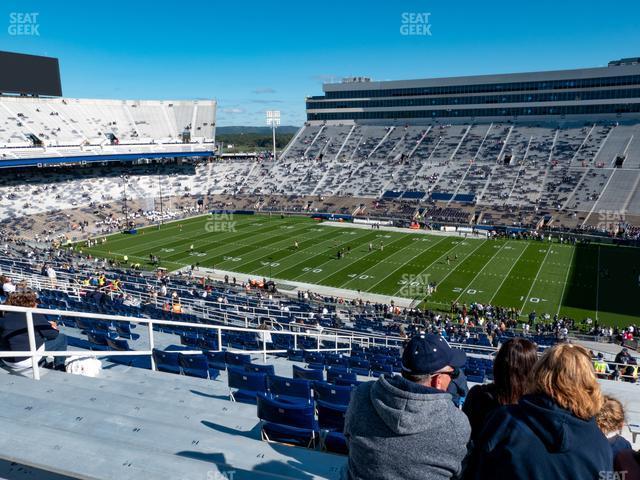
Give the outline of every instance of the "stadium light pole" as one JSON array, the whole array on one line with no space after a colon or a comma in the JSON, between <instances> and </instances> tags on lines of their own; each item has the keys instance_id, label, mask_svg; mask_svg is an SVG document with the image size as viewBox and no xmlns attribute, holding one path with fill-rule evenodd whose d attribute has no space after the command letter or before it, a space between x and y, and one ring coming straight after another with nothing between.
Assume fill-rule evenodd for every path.
<instances>
[{"instance_id":1,"label":"stadium light pole","mask_svg":"<svg viewBox=\"0 0 640 480\"><path fill-rule=\"evenodd\" d=\"M276 154L276 127L280 125L280 111L267 111L266 114L267 125L270 125L272 128L273 150L273 155L274 163L277 159Z\"/></svg>"}]
</instances>

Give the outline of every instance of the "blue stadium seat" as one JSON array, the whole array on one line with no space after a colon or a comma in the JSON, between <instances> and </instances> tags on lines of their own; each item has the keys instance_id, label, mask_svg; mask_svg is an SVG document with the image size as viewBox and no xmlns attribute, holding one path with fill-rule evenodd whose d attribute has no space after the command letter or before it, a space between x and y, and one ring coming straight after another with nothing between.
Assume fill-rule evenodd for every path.
<instances>
[{"instance_id":1,"label":"blue stadium seat","mask_svg":"<svg viewBox=\"0 0 640 480\"><path fill-rule=\"evenodd\" d=\"M304 352L301 350L297 350L289 349L287 352L287 357L289 361L303 362L304 360Z\"/></svg>"},{"instance_id":2,"label":"blue stadium seat","mask_svg":"<svg viewBox=\"0 0 640 480\"><path fill-rule=\"evenodd\" d=\"M340 356L327 356L326 359L326 364L329 366L334 366L349 367L349 358Z\"/></svg>"},{"instance_id":3,"label":"blue stadium seat","mask_svg":"<svg viewBox=\"0 0 640 480\"><path fill-rule=\"evenodd\" d=\"M230 391L230 398L234 401L239 401L247 403L255 403L257 393L262 393L267 394L266 375L262 373L258 373L250 372L235 366L228 366L227 370L228 374L228 384ZM236 389L235 393L230 389Z\"/></svg>"},{"instance_id":4,"label":"blue stadium seat","mask_svg":"<svg viewBox=\"0 0 640 480\"><path fill-rule=\"evenodd\" d=\"M180 336L180 341L182 346L183 345L191 347L198 348L198 342L199 338L197 334L192 334L188 332Z\"/></svg>"},{"instance_id":5,"label":"blue stadium seat","mask_svg":"<svg viewBox=\"0 0 640 480\"><path fill-rule=\"evenodd\" d=\"M112 350L121 351L127 351L131 350L129 346L127 341L122 339L115 339L108 336L106 338L107 344Z\"/></svg>"},{"instance_id":6,"label":"blue stadium seat","mask_svg":"<svg viewBox=\"0 0 640 480\"><path fill-rule=\"evenodd\" d=\"M269 375L267 378L268 389L270 394L279 400L294 403L301 402L308 403L312 403L312 393L310 381L302 379L294 379L273 375Z\"/></svg>"},{"instance_id":7,"label":"blue stadium seat","mask_svg":"<svg viewBox=\"0 0 640 480\"><path fill-rule=\"evenodd\" d=\"M204 353L207 357L209 369L222 370L222 371L226 370L226 351L222 351L216 352L208 351Z\"/></svg>"},{"instance_id":8,"label":"blue stadium seat","mask_svg":"<svg viewBox=\"0 0 640 480\"><path fill-rule=\"evenodd\" d=\"M318 370L324 370L324 364L318 363L310 363L308 364L307 365L307 369Z\"/></svg>"},{"instance_id":9,"label":"blue stadium seat","mask_svg":"<svg viewBox=\"0 0 640 480\"><path fill-rule=\"evenodd\" d=\"M279 401L259 392L257 398L257 411L258 417L262 422L261 429L262 439L271 442L279 442L303 446L315 449L316 441L319 436L319 428L315 417L313 404L292 404Z\"/></svg>"},{"instance_id":10,"label":"blue stadium seat","mask_svg":"<svg viewBox=\"0 0 640 480\"><path fill-rule=\"evenodd\" d=\"M362 383L356 379L348 378L336 378L334 382L336 385L340 386L344 386L355 387Z\"/></svg>"},{"instance_id":11,"label":"blue stadium seat","mask_svg":"<svg viewBox=\"0 0 640 480\"><path fill-rule=\"evenodd\" d=\"M266 375L275 375L274 365L269 364L267 365L248 363L244 363L244 369L251 372L259 373L263 373Z\"/></svg>"},{"instance_id":12,"label":"blue stadium seat","mask_svg":"<svg viewBox=\"0 0 640 480\"><path fill-rule=\"evenodd\" d=\"M187 355L180 353L178 355L180 365L185 375L200 378L209 378L209 370L206 356L203 354Z\"/></svg>"},{"instance_id":13,"label":"blue stadium seat","mask_svg":"<svg viewBox=\"0 0 640 480\"><path fill-rule=\"evenodd\" d=\"M95 331L91 330L86 332L87 338L91 345L90 346L92 350L106 350L108 346L107 340L108 334L105 332L99 331Z\"/></svg>"},{"instance_id":14,"label":"blue stadium seat","mask_svg":"<svg viewBox=\"0 0 640 480\"><path fill-rule=\"evenodd\" d=\"M179 362L179 353L174 353L166 352L157 349L153 349L152 354L158 371L177 374L181 374L181 370Z\"/></svg>"},{"instance_id":15,"label":"blue stadium seat","mask_svg":"<svg viewBox=\"0 0 640 480\"><path fill-rule=\"evenodd\" d=\"M307 363L319 364L323 364L324 366L325 360L325 356L322 352L305 351L304 354L304 361Z\"/></svg>"},{"instance_id":16,"label":"blue stadium seat","mask_svg":"<svg viewBox=\"0 0 640 480\"><path fill-rule=\"evenodd\" d=\"M337 380L356 381L358 376L354 373L342 368L336 367L332 367L327 370L327 382L332 383L336 383Z\"/></svg>"},{"instance_id":17,"label":"blue stadium seat","mask_svg":"<svg viewBox=\"0 0 640 480\"><path fill-rule=\"evenodd\" d=\"M378 377L383 374L389 376L393 375L393 365L389 364L373 363L371 369L371 376Z\"/></svg>"},{"instance_id":18,"label":"blue stadium seat","mask_svg":"<svg viewBox=\"0 0 640 480\"><path fill-rule=\"evenodd\" d=\"M326 432L322 441L322 447L325 451L338 454L348 455L348 447L345 436L342 432L336 431L330 431Z\"/></svg>"},{"instance_id":19,"label":"blue stadium seat","mask_svg":"<svg viewBox=\"0 0 640 480\"><path fill-rule=\"evenodd\" d=\"M247 354L243 354L226 351L225 362L227 366L231 365L238 366L242 367L245 363L251 362L251 356Z\"/></svg>"},{"instance_id":20,"label":"blue stadium seat","mask_svg":"<svg viewBox=\"0 0 640 480\"><path fill-rule=\"evenodd\" d=\"M318 415L318 422L321 429L333 431L344 432L344 427L345 415L347 411L348 405L342 405L332 404L318 399L316 403L316 407Z\"/></svg>"},{"instance_id":21,"label":"blue stadium seat","mask_svg":"<svg viewBox=\"0 0 640 480\"><path fill-rule=\"evenodd\" d=\"M349 404L353 388L350 386L345 386L337 385L326 382L317 381L313 383L314 396L316 400L321 400L332 404L345 405Z\"/></svg>"},{"instance_id":22,"label":"blue stadium seat","mask_svg":"<svg viewBox=\"0 0 640 480\"><path fill-rule=\"evenodd\" d=\"M122 322L115 322L116 331L120 337L135 340L139 339L141 335L131 332L131 324Z\"/></svg>"},{"instance_id":23,"label":"blue stadium seat","mask_svg":"<svg viewBox=\"0 0 640 480\"><path fill-rule=\"evenodd\" d=\"M322 381L324 380L324 370L313 370L315 369L308 370L293 364L293 379L301 379L313 381L315 380Z\"/></svg>"},{"instance_id":24,"label":"blue stadium seat","mask_svg":"<svg viewBox=\"0 0 640 480\"><path fill-rule=\"evenodd\" d=\"M349 360L349 367L353 368L357 368L369 370L371 366L370 361L365 358L354 357L350 357Z\"/></svg>"},{"instance_id":25,"label":"blue stadium seat","mask_svg":"<svg viewBox=\"0 0 640 480\"><path fill-rule=\"evenodd\" d=\"M468 382L477 383L484 383L485 379L484 375L474 374L467 376L467 380Z\"/></svg>"}]
</instances>

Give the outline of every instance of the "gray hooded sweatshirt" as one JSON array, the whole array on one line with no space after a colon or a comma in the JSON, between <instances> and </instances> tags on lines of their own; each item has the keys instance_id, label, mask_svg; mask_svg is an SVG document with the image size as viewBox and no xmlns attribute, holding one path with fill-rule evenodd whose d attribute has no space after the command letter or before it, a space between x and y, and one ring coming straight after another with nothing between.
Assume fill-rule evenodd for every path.
<instances>
[{"instance_id":1,"label":"gray hooded sweatshirt","mask_svg":"<svg viewBox=\"0 0 640 480\"><path fill-rule=\"evenodd\" d=\"M381 376L377 381L360 384L354 392L345 419L345 434L349 447L349 456L346 475L350 480L441 480L456 477L461 473L461 464L467 452L466 447L470 437L470 426L465 414L454 406L451 395L433 388L421 386L398 376L388 378Z\"/></svg>"}]
</instances>

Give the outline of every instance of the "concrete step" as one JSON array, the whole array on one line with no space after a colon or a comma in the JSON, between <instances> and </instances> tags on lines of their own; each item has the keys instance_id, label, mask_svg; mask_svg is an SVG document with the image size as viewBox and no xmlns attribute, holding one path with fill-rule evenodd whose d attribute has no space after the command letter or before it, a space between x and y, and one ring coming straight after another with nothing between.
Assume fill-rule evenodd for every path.
<instances>
[{"instance_id":1,"label":"concrete step","mask_svg":"<svg viewBox=\"0 0 640 480\"><path fill-rule=\"evenodd\" d=\"M255 406L240 403L230 402L227 397L219 399L203 390L163 390L159 393L153 388L139 385L133 386L118 381L83 377L57 372L51 372L39 382L28 379L11 379L5 383L0 383L0 393L11 395L17 392L24 395L37 398L41 396L54 398L58 402L71 407L90 403L93 409L107 414L113 411L115 405L118 412L124 415L149 421L166 422L165 410L168 404L179 406L180 411L177 416L182 423L196 425L200 423L198 419L205 415L212 421L229 428L252 430L258 422ZM43 395L42 385L47 385Z\"/></svg>"},{"instance_id":2,"label":"concrete step","mask_svg":"<svg viewBox=\"0 0 640 480\"><path fill-rule=\"evenodd\" d=\"M49 372L39 381L6 375L0 385L1 421L7 425L0 445L10 444L14 436L27 442L30 434L39 437L42 429L52 435L62 434L64 450L77 453L63 462L66 468L56 472L76 472L78 459L89 458L104 445L108 445L119 460L126 456L119 464L123 469L118 475L100 474L97 478L144 478L136 468L144 466L138 459L146 458L155 465L161 464L165 457L183 459L187 457L197 464L202 460L220 465L220 471L228 468L251 473L247 478L263 478L257 475L275 474L284 478L337 478L346 458L305 449L261 442L255 406L234 403L193 393L194 388L214 382L155 372L137 370L138 383L133 383L131 372L109 371L109 378L94 379L69 375L58 372ZM36 447L25 451L22 458L10 459L24 465L40 466L34 462L41 457L42 442L38 440ZM205 478L175 475L173 469L167 469L168 476L156 475L156 478ZM0 448L0 457L22 451ZM199 464L185 471L200 475ZM44 465L61 465L55 462ZM120 381L127 376L128 382Z\"/></svg>"},{"instance_id":3,"label":"concrete step","mask_svg":"<svg viewBox=\"0 0 640 480\"><path fill-rule=\"evenodd\" d=\"M85 435L40 425L37 429L19 419L7 419L0 416L0 427L4 434L0 438L0 449L2 458L11 463L12 467L35 473L36 477L28 476L32 479L43 479L49 480L61 478L112 479L208 480L212 478L229 478L229 473L234 471L233 478L241 480L254 478L265 479L284 478L253 471L246 471L224 464L224 455L209 454L201 456L200 461L189 452L178 452L174 455L151 453L142 449L133 449L117 441L95 440Z\"/></svg>"}]
</instances>

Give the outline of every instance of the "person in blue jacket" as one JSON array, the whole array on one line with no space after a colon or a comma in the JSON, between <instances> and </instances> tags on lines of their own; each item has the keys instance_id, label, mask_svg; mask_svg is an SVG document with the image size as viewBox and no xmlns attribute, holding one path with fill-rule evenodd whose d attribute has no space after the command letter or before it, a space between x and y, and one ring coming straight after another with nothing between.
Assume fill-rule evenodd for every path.
<instances>
[{"instance_id":1,"label":"person in blue jacket","mask_svg":"<svg viewBox=\"0 0 640 480\"><path fill-rule=\"evenodd\" d=\"M467 466L465 475L466 479L553 479L594 480L610 474L612 470L612 452L607 440L598 427L594 418L603 405L603 397L587 350L580 346L569 344L559 344L547 350L531 371L532 393L523 397L517 405L501 407L492 414L481 433Z\"/></svg>"}]
</instances>

